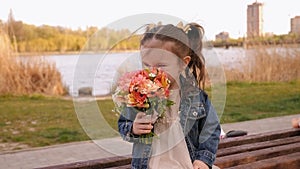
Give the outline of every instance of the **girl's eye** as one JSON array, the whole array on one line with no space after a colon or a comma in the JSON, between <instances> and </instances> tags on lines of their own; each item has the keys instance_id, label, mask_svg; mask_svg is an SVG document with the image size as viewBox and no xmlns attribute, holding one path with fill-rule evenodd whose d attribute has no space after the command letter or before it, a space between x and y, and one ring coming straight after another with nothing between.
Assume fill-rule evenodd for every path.
<instances>
[{"instance_id":1,"label":"girl's eye","mask_svg":"<svg viewBox=\"0 0 300 169\"><path fill-rule=\"evenodd\" d=\"M165 64L159 64L156 66L162 68L168 66Z\"/></svg>"},{"instance_id":2,"label":"girl's eye","mask_svg":"<svg viewBox=\"0 0 300 169\"><path fill-rule=\"evenodd\" d=\"M167 65L165 64L158 64L153 67L162 68L167 67ZM143 62L143 66L146 67L152 67L150 64L144 63Z\"/></svg>"},{"instance_id":3,"label":"girl's eye","mask_svg":"<svg viewBox=\"0 0 300 169\"><path fill-rule=\"evenodd\" d=\"M150 67L150 65L146 63L143 63L143 66L146 67Z\"/></svg>"}]
</instances>

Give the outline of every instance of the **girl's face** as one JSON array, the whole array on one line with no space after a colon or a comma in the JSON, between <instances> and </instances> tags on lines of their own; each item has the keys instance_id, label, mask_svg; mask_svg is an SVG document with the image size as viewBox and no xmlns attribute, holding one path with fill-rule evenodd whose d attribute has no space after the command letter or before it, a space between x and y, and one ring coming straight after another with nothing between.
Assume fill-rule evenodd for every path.
<instances>
[{"instance_id":1,"label":"girl's face","mask_svg":"<svg viewBox=\"0 0 300 169\"><path fill-rule=\"evenodd\" d=\"M152 67L160 68L166 72L171 82L170 88L178 88L179 84L179 77L180 73L184 70L185 64L182 59L181 59L173 53L171 52L173 47L174 47L174 42L163 42L159 40L153 39L152 40L146 41L146 43L142 46L141 47L141 53L142 63L144 68L147 67L151 68Z\"/></svg>"}]
</instances>

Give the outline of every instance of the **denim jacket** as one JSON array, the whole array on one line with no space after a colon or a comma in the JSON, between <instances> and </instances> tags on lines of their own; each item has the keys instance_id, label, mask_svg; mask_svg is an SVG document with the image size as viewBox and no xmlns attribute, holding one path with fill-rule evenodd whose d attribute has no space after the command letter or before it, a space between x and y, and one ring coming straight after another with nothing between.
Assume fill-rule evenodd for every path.
<instances>
[{"instance_id":1,"label":"denim jacket","mask_svg":"<svg viewBox=\"0 0 300 169\"><path fill-rule=\"evenodd\" d=\"M181 85L181 89L180 116L180 123L182 127L183 131L185 135L185 139L188 149L190 156L191 162L196 160L200 160L204 162L211 168L215 160L216 156L216 152L219 144L220 128L219 120L217 114L209 100L207 95L204 91L200 90L197 86L186 78L181 77L180 80ZM141 142L139 136L134 135L132 132L132 127L135 116L137 112L133 112L134 109L126 108L125 113L121 115L118 121L118 125L120 134L125 141L133 142L132 159L131 165L133 169L144 169L148 168L148 163L151 156L151 144L145 144Z\"/></svg>"}]
</instances>

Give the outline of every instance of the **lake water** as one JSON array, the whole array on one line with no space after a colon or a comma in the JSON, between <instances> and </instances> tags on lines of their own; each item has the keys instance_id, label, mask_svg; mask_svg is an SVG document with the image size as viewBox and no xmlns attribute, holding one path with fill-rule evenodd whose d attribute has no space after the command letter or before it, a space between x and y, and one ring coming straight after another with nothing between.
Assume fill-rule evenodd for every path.
<instances>
[{"instance_id":1,"label":"lake water","mask_svg":"<svg viewBox=\"0 0 300 169\"><path fill-rule=\"evenodd\" d=\"M139 59L139 52L132 52L130 53L120 53L98 54L89 54L67 55L61 55L43 56L47 61L55 63L62 76L63 82L68 88L70 92L70 94L74 96L78 95L78 89L85 87L92 87L92 94L96 96L109 94L111 88L115 77L125 71L129 71L138 69L142 68ZM245 50L241 48L231 48L227 49L219 48L214 49L206 49L202 51L206 59L207 66L228 67L239 67L246 56Z\"/></svg>"},{"instance_id":2,"label":"lake water","mask_svg":"<svg viewBox=\"0 0 300 169\"><path fill-rule=\"evenodd\" d=\"M139 52L132 52L130 53L120 53L98 54L89 54L67 55L60 55L44 56L45 59L56 64L56 66L61 73L64 85L68 87L71 95L76 96L78 93L78 89L85 87L92 87L92 94L95 96L101 95L105 95L109 93L113 83L113 79L118 75L117 70L122 72L135 70L141 68L139 56ZM214 49L209 49L202 51L206 59L207 66L236 67L240 66L242 62L246 55L244 49L240 48L231 48L227 50L220 48Z\"/></svg>"}]
</instances>

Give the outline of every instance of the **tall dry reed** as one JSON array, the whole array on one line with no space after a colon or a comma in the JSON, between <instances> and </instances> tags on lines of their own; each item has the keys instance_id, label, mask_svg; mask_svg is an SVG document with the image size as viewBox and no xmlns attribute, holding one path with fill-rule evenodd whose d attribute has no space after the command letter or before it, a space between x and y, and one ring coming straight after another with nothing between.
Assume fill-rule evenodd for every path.
<instances>
[{"instance_id":1,"label":"tall dry reed","mask_svg":"<svg viewBox=\"0 0 300 169\"><path fill-rule=\"evenodd\" d=\"M61 78L61 75L56 68L56 66L45 61L33 58L30 58L25 62L21 59L13 55L11 44L7 35L0 29L0 95L11 94L15 95L34 94L57 95L61 95L65 93L63 85Z\"/></svg>"},{"instance_id":2,"label":"tall dry reed","mask_svg":"<svg viewBox=\"0 0 300 169\"><path fill-rule=\"evenodd\" d=\"M286 82L291 81L300 80L300 48L295 45L293 46L283 46L277 47L259 46L251 49L249 53L246 57L242 64L242 69L231 69L225 68L226 78L227 82L233 81L246 82Z\"/></svg>"}]
</instances>

